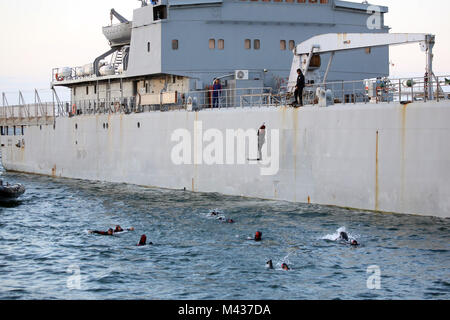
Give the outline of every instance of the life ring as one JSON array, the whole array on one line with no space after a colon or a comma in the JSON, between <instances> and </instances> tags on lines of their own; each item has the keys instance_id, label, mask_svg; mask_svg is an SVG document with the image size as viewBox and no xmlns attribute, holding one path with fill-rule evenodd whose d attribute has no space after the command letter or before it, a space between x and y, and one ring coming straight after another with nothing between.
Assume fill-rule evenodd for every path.
<instances>
[{"instance_id":1,"label":"life ring","mask_svg":"<svg viewBox=\"0 0 450 320\"><path fill-rule=\"evenodd\" d=\"M58 81L62 81L65 79L63 77L59 77L57 72L55 75L55 79Z\"/></svg>"},{"instance_id":2,"label":"life ring","mask_svg":"<svg viewBox=\"0 0 450 320\"><path fill-rule=\"evenodd\" d=\"M74 105L73 103L72 110L72 114L75 115L76 115L77 108L75 103Z\"/></svg>"}]
</instances>

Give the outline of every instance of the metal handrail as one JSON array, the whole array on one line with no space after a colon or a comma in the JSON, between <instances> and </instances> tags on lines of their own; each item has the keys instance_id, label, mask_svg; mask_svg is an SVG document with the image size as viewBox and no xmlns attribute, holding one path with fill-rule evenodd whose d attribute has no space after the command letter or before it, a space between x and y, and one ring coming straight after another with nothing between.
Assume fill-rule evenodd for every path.
<instances>
[{"instance_id":1,"label":"metal handrail","mask_svg":"<svg viewBox=\"0 0 450 320\"><path fill-rule=\"evenodd\" d=\"M109 95L105 98L87 100L65 101L60 101L55 91L52 102L41 102L37 92L34 104L25 104L22 96L19 105L9 105L5 93L2 94L3 105L0 109L0 120L16 119L25 119L72 116L87 114L108 114L121 113L125 114L155 111L184 110L196 110L234 108L261 107L289 105L293 98L288 86L275 90L269 87L253 88L224 88L220 90L206 90L182 92L176 92L176 102L164 103L162 97L159 104L145 105L140 103L139 95L135 97L113 97ZM348 103L412 102L429 100L427 87L430 79L419 77L394 79L383 78L354 81L338 81L307 85L304 90L304 105L317 104L318 100L316 94L317 87L331 90L335 103L349 104ZM434 100L450 99L450 90L445 93L444 88L450 88L450 76L438 76L433 78L433 84Z\"/></svg>"}]
</instances>

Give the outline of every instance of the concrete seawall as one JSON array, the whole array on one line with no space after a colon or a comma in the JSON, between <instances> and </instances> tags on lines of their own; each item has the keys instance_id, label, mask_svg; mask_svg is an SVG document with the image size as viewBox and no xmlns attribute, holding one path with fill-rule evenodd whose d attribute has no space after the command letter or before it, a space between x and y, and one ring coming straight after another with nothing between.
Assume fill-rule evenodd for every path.
<instances>
[{"instance_id":1,"label":"concrete seawall","mask_svg":"<svg viewBox=\"0 0 450 320\"><path fill-rule=\"evenodd\" d=\"M185 189L201 192L217 192L223 194L339 206L380 211L450 217L450 106L448 101L408 104L361 104L337 105L326 108L258 108L206 110L197 113L184 111L143 113L126 115L87 115L70 118L57 118L55 125L27 126L24 136L1 136L3 166L8 170L73 178L127 183L175 189ZM226 149L222 155L208 147L211 142L223 137L219 146L230 147L236 154L239 143L231 147L225 138L229 129L257 130L264 122L267 127L267 143L270 155L273 145L277 143L279 165L273 176L261 174L266 165L256 161L246 161L243 165L230 160ZM174 148L178 143L173 136L177 129L186 129L191 135L191 164L175 164L173 160ZM210 153L219 164L207 164L201 158L203 153ZM24 145L16 146L23 139ZM246 159L252 155L247 153Z\"/></svg>"}]
</instances>

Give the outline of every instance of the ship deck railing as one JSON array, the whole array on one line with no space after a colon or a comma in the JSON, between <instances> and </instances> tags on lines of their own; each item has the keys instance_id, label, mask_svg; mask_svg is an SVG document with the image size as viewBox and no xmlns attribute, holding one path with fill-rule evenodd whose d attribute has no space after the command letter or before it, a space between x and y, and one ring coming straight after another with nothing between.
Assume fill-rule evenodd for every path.
<instances>
[{"instance_id":1,"label":"ship deck railing","mask_svg":"<svg viewBox=\"0 0 450 320\"><path fill-rule=\"evenodd\" d=\"M317 89L320 88L331 91L332 97L335 104L362 103L377 103L406 102L411 103L420 101L425 102L431 100L437 101L450 99L450 76L441 76L433 77L431 84L432 97L429 94L430 78L425 77L420 77L391 79L386 77L366 80L346 81L336 81L323 83L307 84L303 93L303 100L305 105L314 105L318 103L317 93ZM294 87L295 83L289 84L280 89L288 96L293 95L288 88Z\"/></svg>"},{"instance_id":2,"label":"ship deck railing","mask_svg":"<svg viewBox=\"0 0 450 320\"><path fill-rule=\"evenodd\" d=\"M9 105L5 93L3 93L3 104L0 108L0 125L25 125L52 124L56 118L98 114L126 114L147 112L182 111L197 111L235 108L276 107L291 105L293 100L292 86L275 90L269 87L257 88L224 88L220 90L197 90L186 92L161 92L159 97L154 95L149 99L142 99L141 94L134 97L111 97L118 92L102 92L103 98L62 102L54 90L52 102L41 102L36 89L35 103L25 104L22 95L19 91L19 103L15 105ZM333 102L337 105L364 103L411 103L431 100L428 94L429 79L424 77L414 78L393 79L383 78L359 81L338 81L314 84L309 84L304 88L303 101L305 106L313 106L318 104L317 91L319 87L331 91ZM450 99L450 76L440 76L434 78L432 84L433 100L437 101ZM154 104L143 105L141 101L153 101Z\"/></svg>"}]
</instances>

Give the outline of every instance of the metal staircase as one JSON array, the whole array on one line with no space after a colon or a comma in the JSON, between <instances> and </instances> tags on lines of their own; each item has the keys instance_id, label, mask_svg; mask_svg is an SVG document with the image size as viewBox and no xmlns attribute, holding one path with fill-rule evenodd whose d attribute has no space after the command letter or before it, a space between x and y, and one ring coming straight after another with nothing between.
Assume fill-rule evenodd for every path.
<instances>
[{"instance_id":1,"label":"metal staircase","mask_svg":"<svg viewBox=\"0 0 450 320\"><path fill-rule=\"evenodd\" d=\"M114 69L116 74L119 73L119 66L122 65L123 61L123 52L122 50L118 50L113 57L114 58L113 65Z\"/></svg>"}]
</instances>

